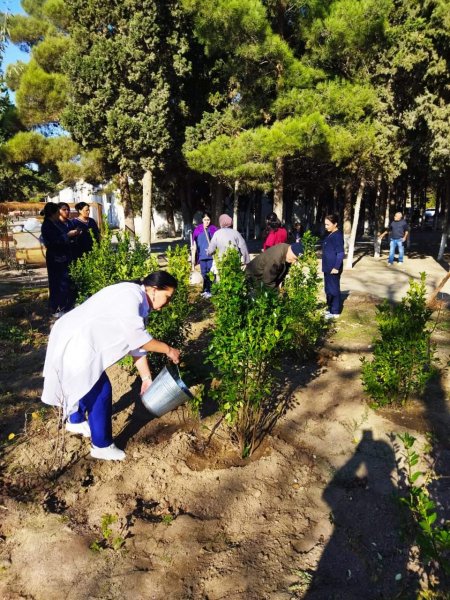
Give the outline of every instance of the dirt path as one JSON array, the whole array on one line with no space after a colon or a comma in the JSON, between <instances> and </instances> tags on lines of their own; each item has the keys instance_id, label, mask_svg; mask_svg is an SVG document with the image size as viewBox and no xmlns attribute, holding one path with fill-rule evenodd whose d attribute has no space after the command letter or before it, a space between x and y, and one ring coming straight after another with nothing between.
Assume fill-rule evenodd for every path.
<instances>
[{"instance_id":1,"label":"dirt path","mask_svg":"<svg viewBox=\"0 0 450 600\"><path fill-rule=\"evenodd\" d=\"M206 449L204 444L218 418L215 414L196 423L182 410L152 421L138 402L135 380L117 365L110 369L115 401L114 431L128 455L124 463L111 464L89 459L87 442L58 432L53 411L39 412L40 371L43 348L27 348L19 366L11 356L9 368L0 370L1 383L13 392L2 391L3 440L14 430L16 438L2 447L0 507L0 598L7 600L123 600L285 600L300 598L327 600L416 598L420 583L413 551L402 536L403 522L393 495L398 485L397 463L399 451L393 434L408 430L424 442L427 430L439 433L433 449L438 469L449 463L450 447L444 442L450 426L449 383L445 373L428 388L424 401L416 401L401 410L372 411L364 400L360 380L360 357L369 353L374 330L375 300L383 286L396 294L400 274L365 257L343 277L344 289L349 289L343 314L315 362L285 365L286 393L291 395L291 407L253 458L240 460L226 430L221 426ZM115 516L109 545L125 540L121 549L90 550L93 541L102 542L101 521L106 514ZM196 364L208 323L204 316L195 325L190 360ZM435 333L442 357L448 357L448 316ZM425 263L411 262L411 275L417 276ZM27 433L19 433L28 410ZM20 419L14 410L16 398L20 398ZM437 490L444 504L446 491ZM207 311L206 303L199 305L202 314Z\"/></svg>"}]
</instances>

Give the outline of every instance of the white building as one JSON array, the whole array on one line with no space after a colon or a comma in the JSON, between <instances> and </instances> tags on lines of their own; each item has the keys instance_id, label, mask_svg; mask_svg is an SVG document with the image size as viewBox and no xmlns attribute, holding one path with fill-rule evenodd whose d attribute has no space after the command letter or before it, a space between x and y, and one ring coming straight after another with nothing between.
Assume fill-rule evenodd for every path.
<instances>
[{"instance_id":1,"label":"white building","mask_svg":"<svg viewBox=\"0 0 450 600\"><path fill-rule=\"evenodd\" d=\"M72 187L67 187L61 190L58 194L48 198L48 201L57 202L66 202L70 204L74 204L83 201L89 204L95 202L102 206L103 215L107 217L108 224L112 227L117 227L122 230L125 228L125 223L124 210L120 200L120 194L118 190L116 191L105 193L100 186L96 187L84 181L80 180ZM156 238L158 234L163 234L167 229L167 223L166 214L152 210L152 241ZM142 217L139 215L134 218L135 226L135 231L138 236L141 234L142 222ZM182 226L182 220L181 215L175 214L175 225L177 230L181 232Z\"/></svg>"}]
</instances>

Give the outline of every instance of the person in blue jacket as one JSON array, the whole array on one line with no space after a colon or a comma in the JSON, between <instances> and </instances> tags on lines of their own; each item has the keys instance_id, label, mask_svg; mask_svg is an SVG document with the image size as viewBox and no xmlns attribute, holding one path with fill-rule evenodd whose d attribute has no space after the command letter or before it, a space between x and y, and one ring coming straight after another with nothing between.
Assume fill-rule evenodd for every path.
<instances>
[{"instance_id":1,"label":"person in blue jacket","mask_svg":"<svg viewBox=\"0 0 450 600\"><path fill-rule=\"evenodd\" d=\"M338 219L336 215L326 215L324 223L327 234L322 245L322 270L324 274L324 284L328 311L324 317L328 319L338 318L341 312L340 279L343 267L344 251L344 241L342 233L338 228Z\"/></svg>"},{"instance_id":2,"label":"person in blue jacket","mask_svg":"<svg viewBox=\"0 0 450 600\"><path fill-rule=\"evenodd\" d=\"M209 274L213 264L213 257L207 254L207 249L214 234L218 229L216 226L211 224L211 218L209 213L203 212L202 223L196 227L193 233L193 240L196 245L196 264L200 263L201 272L203 279L203 290L201 295L206 298L211 298L211 280Z\"/></svg>"}]
</instances>

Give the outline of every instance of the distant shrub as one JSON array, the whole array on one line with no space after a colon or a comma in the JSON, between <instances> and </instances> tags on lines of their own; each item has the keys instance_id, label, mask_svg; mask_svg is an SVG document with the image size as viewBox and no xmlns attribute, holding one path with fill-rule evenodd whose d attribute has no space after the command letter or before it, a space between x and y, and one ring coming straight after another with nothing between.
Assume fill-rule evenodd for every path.
<instances>
[{"instance_id":1,"label":"distant shrub","mask_svg":"<svg viewBox=\"0 0 450 600\"><path fill-rule=\"evenodd\" d=\"M362 358L362 380L365 391L376 404L381 406L396 402L405 403L412 393L422 393L427 382L437 370L433 365L435 346L431 341L431 331L429 323L432 312L426 305L425 274L422 272L420 282L410 281L410 286L405 298L398 304L392 305L385 301L377 307L376 319L380 335L379 339L374 340L373 361Z\"/></svg>"}]
</instances>

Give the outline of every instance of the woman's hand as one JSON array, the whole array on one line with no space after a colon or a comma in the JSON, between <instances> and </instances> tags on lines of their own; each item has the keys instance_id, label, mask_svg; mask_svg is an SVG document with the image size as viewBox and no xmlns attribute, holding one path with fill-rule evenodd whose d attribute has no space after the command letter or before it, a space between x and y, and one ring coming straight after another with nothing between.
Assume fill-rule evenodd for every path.
<instances>
[{"instance_id":1,"label":"woman's hand","mask_svg":"<svg viewBox=\"0 0 450 600\"><path fill-rule=\"evenodd\" d=\"M332 274L338 274L339 272L339 270L335 268L334 268L329 272Z\"/></svg>"},{"instance_id":2,"label":"woman's hand","mask_svg":"<svg viewBox=\"0 0 450 600\"><path fill-rule=\"evenodd\" d=\"M145 379L143 382L142 380L140 394L142 396L152 384L152 379L150 378L149 379Z\"/></svg>"},{"instance_id":3,"label":"woman's hand","mask_svg":"<svg viewBox=\"0 0 450 600\"><path fill-rule=\"evenodd\" d=\"M74 229L72 230L71 230L67 233L68 237L77 237L82 232L78 229Z\"/></svg>"},{"instance_id":4,"label":"woman's hand","mask_svg":"<svg viewBox=\"0 0 450 600\"><path fill-rule=\"evenodd\" d=\"M180 351L176 349L169 346L169 350L166 354L169 359L176 364L179 364L180 360Z\"/></svg>"}]
</instances>

